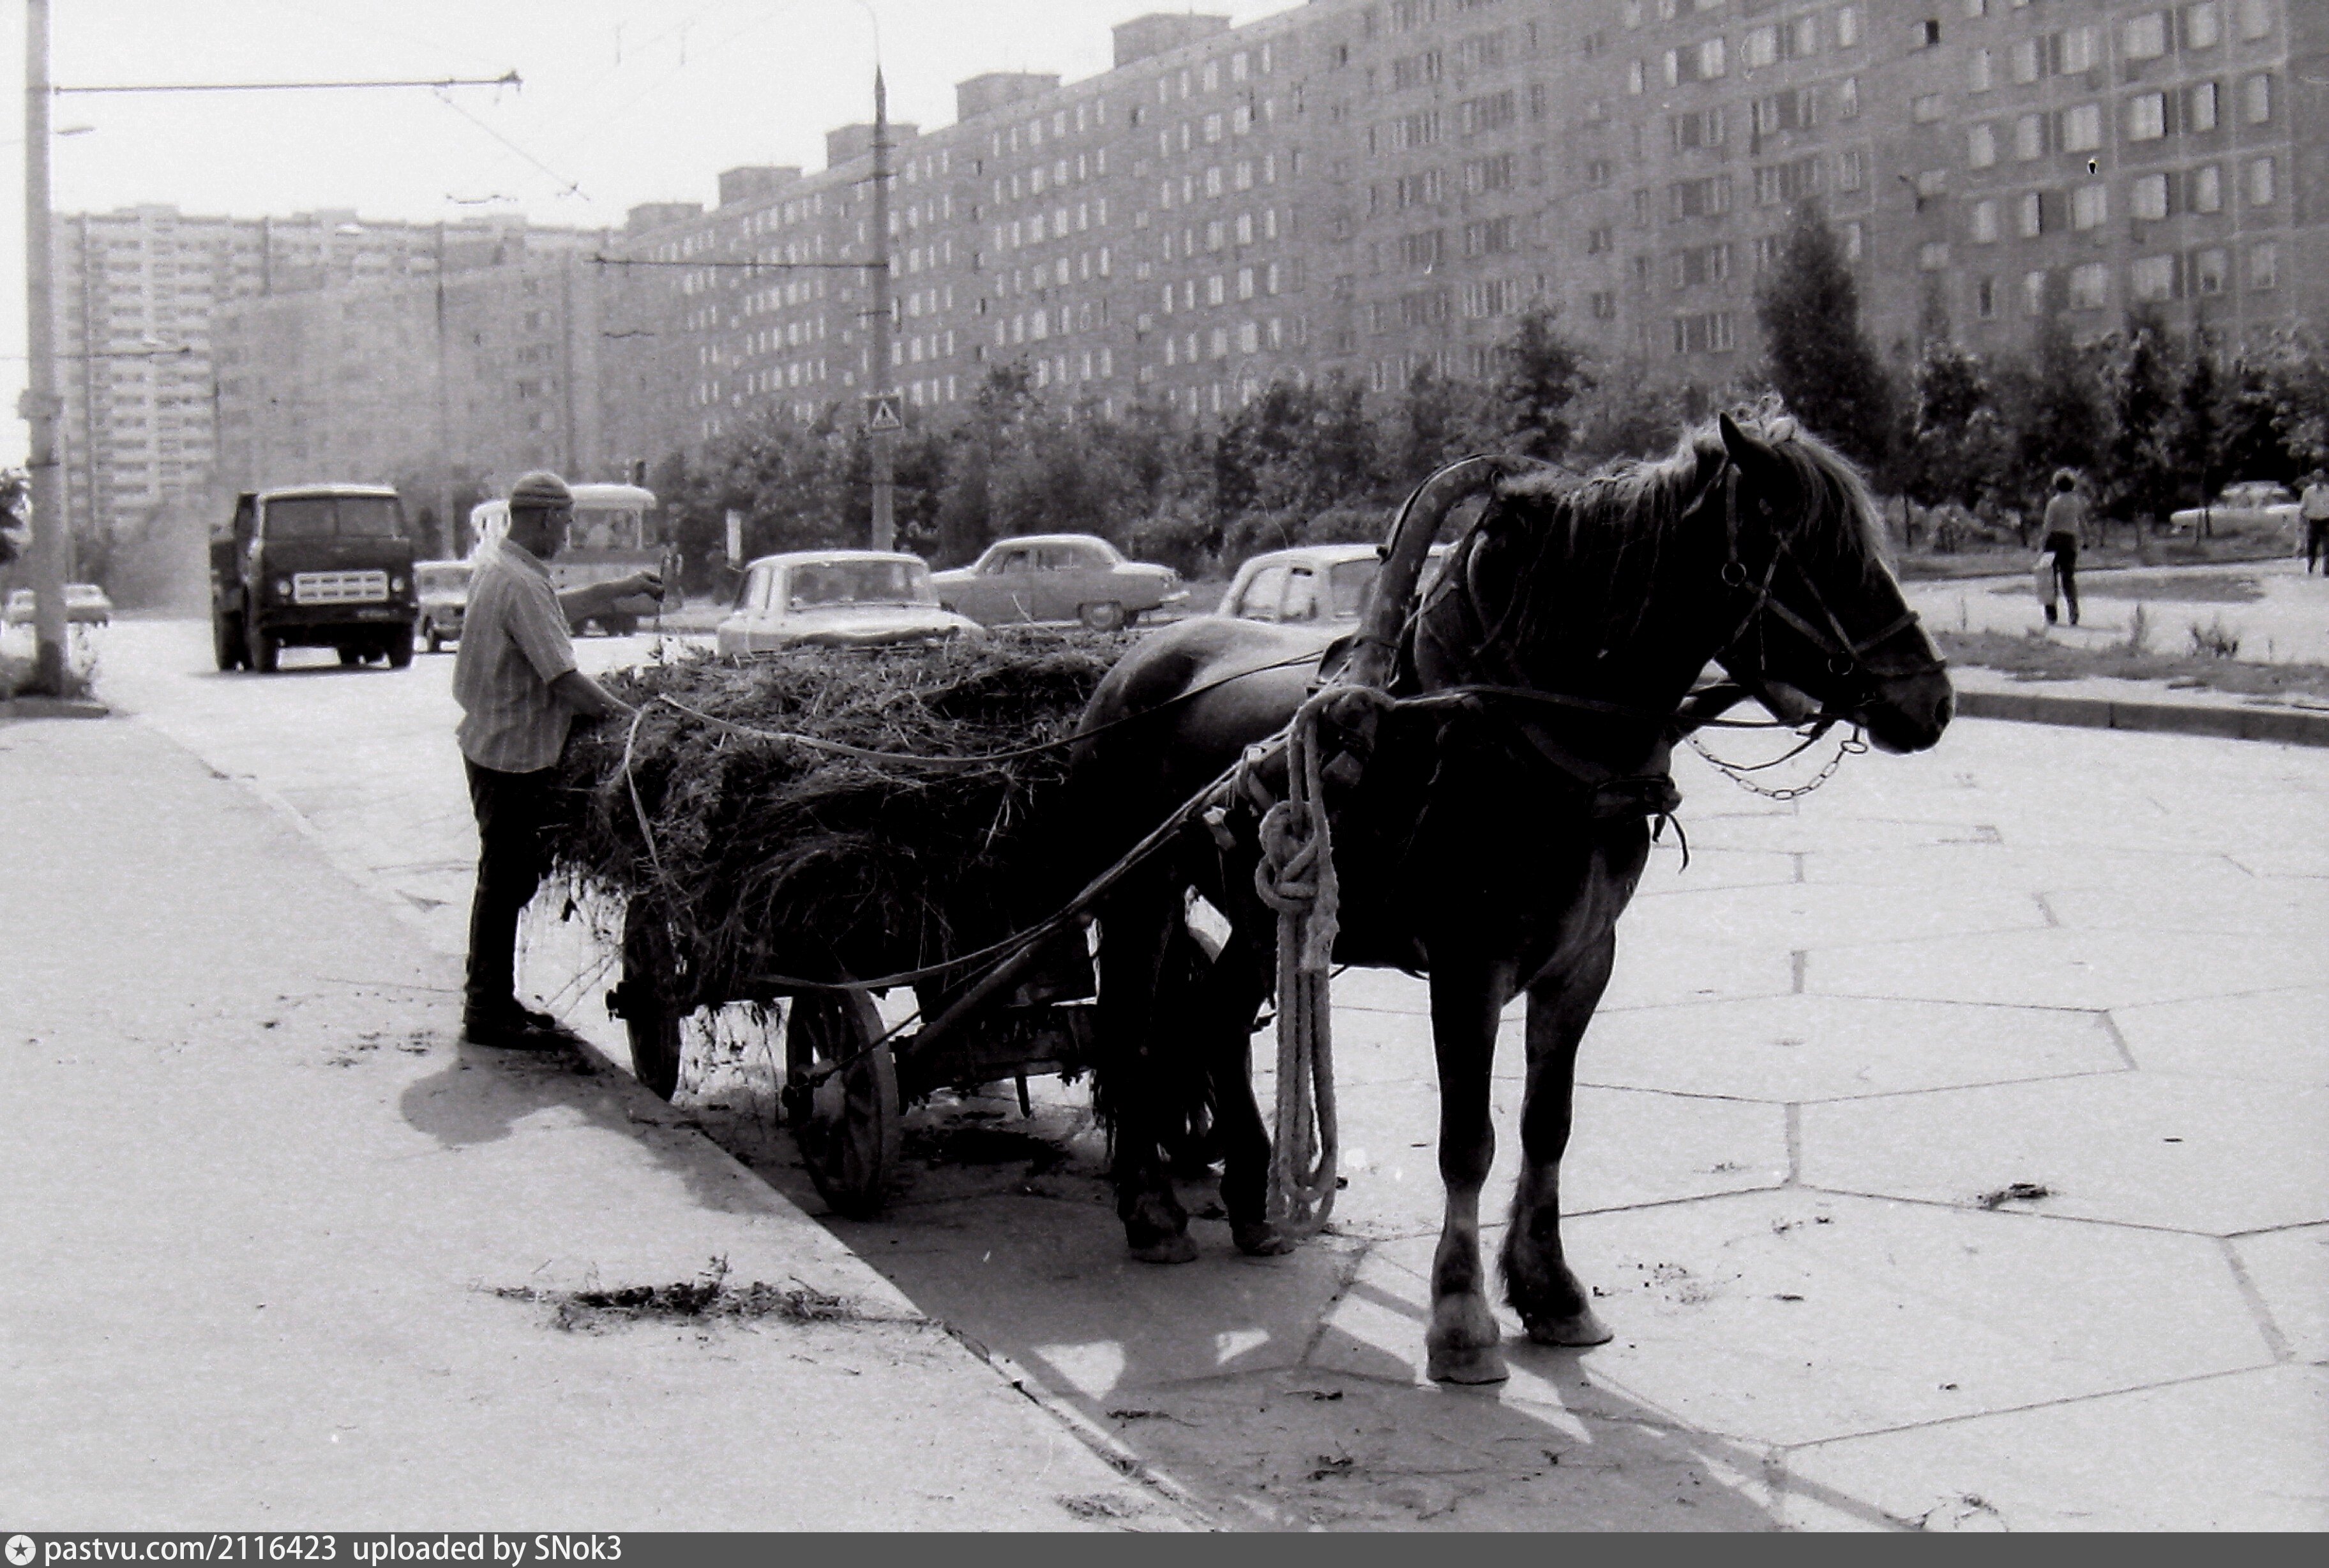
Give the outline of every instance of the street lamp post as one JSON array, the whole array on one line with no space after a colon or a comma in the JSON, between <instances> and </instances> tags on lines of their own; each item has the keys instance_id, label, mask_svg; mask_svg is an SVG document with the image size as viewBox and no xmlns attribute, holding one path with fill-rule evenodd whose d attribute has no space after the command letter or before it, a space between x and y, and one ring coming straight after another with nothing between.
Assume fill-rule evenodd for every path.
<instances>
[{"instance_id":1,"label":"street lamp post","mask_svg":"<svg viewBox=\"0 0 2329 1568\"><path fill-rule=\"evenodd\" d=\"M35 661L30 691L64 696L69 684L62 593L66 530L57 451L63 400L56 392L52 302L50 166L49 0L27 0L25 118L26 271L28 322L28 388L20 411L29 426L29 499L33 534L31 563L35 599Z\"/></svg>"},{"instance_id":2,"label":"street lamp post","mask_svg":"<svg viewBox=\"0 0 2329 1568\"><path fill-rule=\"evenodd\" d=\"M891 230L891 148L884 76L877 61L874 88L875 117L872 148L873 303L872 326L872 392L890 392L890 370L892 354L893 260ZM895 549L894 486L895 430L878 424L869 432L872 475L872 549L884 552Z\"/></svg>"}]
</instances>

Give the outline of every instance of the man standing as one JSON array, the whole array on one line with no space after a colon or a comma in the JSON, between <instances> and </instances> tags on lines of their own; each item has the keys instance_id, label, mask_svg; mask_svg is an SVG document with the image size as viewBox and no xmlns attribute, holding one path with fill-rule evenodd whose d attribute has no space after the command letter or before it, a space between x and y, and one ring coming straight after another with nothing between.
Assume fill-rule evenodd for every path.
<instances>
[{"instance_id":1,"label":"man standing","mask_svg":"<svg viewBox=\"0 0 2329 1568\"><path fill-rule=\"evenodd\" d=\"M2041 551L2051 556L2071 627L2079 624L2079 607L2075 575L2079 543L2089 526L2087 504L2076 494L2076 476L2064 468L2053 476L2054 493L2046 505L2044 515L2045 537ZM2051 600L2044 605L2047 624L2054 624L2058 616Z\"/></svg>"},{"instance_id":2,"label":"man standing","mask_svg":"<svg viewBox=\"0 0 2329 1568\"><path fill-rule=\"evenodd\" d=\"M479 547L453 678L453 692L465 714L457 732L479 835L480 857L471 917L463 1034L473 1044L528 1051L558 1048L568 1039L550 1015L523 1008L514 995L517 921L547 870L541 842L552 777L575 715L599 720L633 712L577 669L569 630L570 621L611 614L615 601L642 594L661 599L662 580L651 571L557 595L545 563L564 546L573 514L571 492L553 473L527 473L511 488L507 534Z\"/></svg>"},{"instance_id":3,"label":"man standing","mask_svg":"<svg viewBox=\"0 0 2329 1568\"><path fill-rule=\"evenodd\" d=\"M2299 510L2304 531L2308 575L2313 574L2317 561L2329 553L2329 475L2317 468L2308 477L2301 497Z\"/></svg>"}]
</instances>

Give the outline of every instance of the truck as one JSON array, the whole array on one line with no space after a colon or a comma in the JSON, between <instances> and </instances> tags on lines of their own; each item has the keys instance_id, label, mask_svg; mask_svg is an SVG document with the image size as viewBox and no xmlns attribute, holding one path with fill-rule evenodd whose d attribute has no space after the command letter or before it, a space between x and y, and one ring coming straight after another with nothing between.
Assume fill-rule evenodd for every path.
<instances>
[{"instance_id":1,"label":"truck","mask_svg":"<svg viewBox=\"0 0 2329 1568\"><path fill-rule=\"evenodd\" d=\"M547 563L554 589L560 593L646 570L659 571L667 589L663 601L642 596L618 601L605 617L577 619L569 628L576 637L595 630L617 637L636 633L641 620L678 609L684 601L678 589L683 562L674 541L665 538L657 515L658 500L654 492L635 485L580 483L571 486L574 515L566 546ZM507 499L496 497L474 508L469 522L472 561L477 547L506 535L509 522Z\"/></svg>"},{"instance_id":2,"label":"truck","mask_svg":"<svg viewBox=\"0 0 2329 1568\"><path fill-rule=\"evenodd\" d=\"M380 659L401 670L412 663L418 609L412 536L396 490L382 486L325 483L246 492L239 496L231 516L210 542L213 643L218 669L274 673L284 647L332 647L346 666Z\"/></svg>"}]
</instances>

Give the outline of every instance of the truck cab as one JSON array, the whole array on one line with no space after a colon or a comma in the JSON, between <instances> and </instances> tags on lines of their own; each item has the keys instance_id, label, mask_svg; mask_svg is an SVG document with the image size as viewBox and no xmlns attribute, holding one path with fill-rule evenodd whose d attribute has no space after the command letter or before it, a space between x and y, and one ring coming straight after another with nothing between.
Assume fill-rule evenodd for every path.
<instances>
[{"instance_id":1,"label":"truck cab","mask_svg":"<svg viewBox=\"0 0 2329 1568\"><path fill-rule=\"evenodd\" d=\"M397 669L411 664L418 612L413 543L397 492L386 486L332 484L292 486L241 494L228 522L213 533L210 544L212 628L216 662L222 672L243 666L256 673L273 673L284 647L333 647L345 666L380 658Z\"/></svg>"}]
</instances>

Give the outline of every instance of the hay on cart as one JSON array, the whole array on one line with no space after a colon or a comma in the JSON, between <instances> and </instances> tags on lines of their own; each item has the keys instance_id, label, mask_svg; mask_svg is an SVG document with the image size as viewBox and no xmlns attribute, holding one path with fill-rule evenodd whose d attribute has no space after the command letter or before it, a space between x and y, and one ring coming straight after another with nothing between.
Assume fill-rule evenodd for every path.
<instances>
[{"instance_id":1,"label":"hay on cart","mask_svg":"<svg viewBox=\"0 0 2329 1568\"><path fill-rule=\"evenodd\" d=\"M989 758L1069 737L1092 691L1131 639L1082 631L1021 631L930 647L804 650L739 659L700 655L608 678L607 688L647 711L634 737L627 722L579 727L561 761L550 858L605 916L644 898L670 926L688 969L677 989L702 1001L731 999L751 978L778 973L826 983L920 968L978 949L1046 915L1075 890L1073 848L1061 808L1069 760L1064 747L966 766L937 767L859 759L739 730L788 732L872 751L929 758ZM721 725L649 699L661 697L728 723Z\"/></svg>"}]
</instances>

